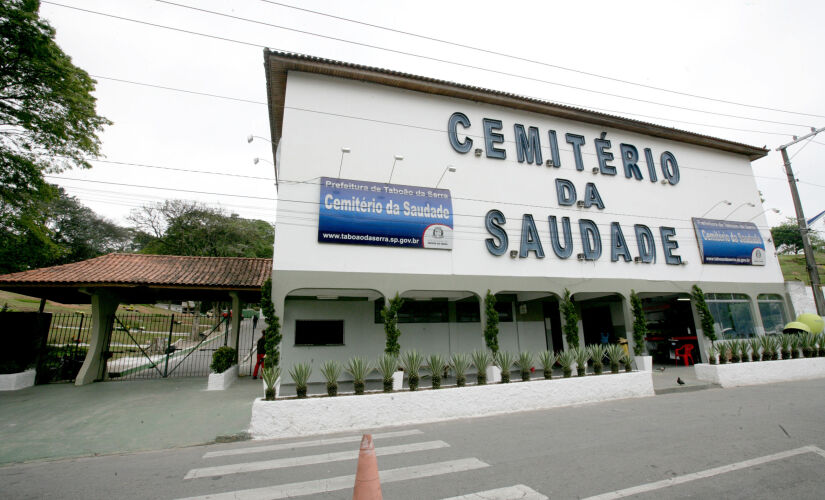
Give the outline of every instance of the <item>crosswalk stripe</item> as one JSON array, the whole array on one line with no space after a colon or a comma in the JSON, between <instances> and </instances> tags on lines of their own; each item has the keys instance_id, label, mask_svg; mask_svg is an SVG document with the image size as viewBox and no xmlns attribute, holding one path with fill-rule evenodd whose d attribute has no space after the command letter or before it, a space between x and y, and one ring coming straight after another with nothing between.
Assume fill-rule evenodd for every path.
<instances>
[{"instance_id":1,"label":"crosswalk stripe","mask_svg":"<svg viewBox=\"0 0 825 500\"><path fill-rule=\"evenodd\" d=\"M548 500L548 497L539 493L525 485L514 485L514 486L478 492L466 495L451 497L442 500L535 500Z\"/></svg>"},{"instance_id":2,"label":"crosswalk stripe","mask_svg":"<svg viewBox=\"0 0 825 500\"><path fill-rule=\"evenodd\" d=\"M319 439L308 441L249 447L210 452L204 454L203 459L225 456L231 456L293 449L356 442L360 442L362 438L361 434L336 438ZM398 437L402 437L422 434L423 432L417 429L373 434L373 440Z\"/></svg>"},{"instance_id":3,"label":"crosswalk stripe","mask_svg":"<svg viewBox=\"0 0 825 500\"><path fill-rule=\"evenodd\" d=\"M215 476L258 471L339 461L354 460L358 458L359 450L350 450L348 451L269 460L193 469L185 475L183 479L192 479ZM433 441L376 448L376 456L381 456L444 448L450 446L445 441Z\"/></svg>"},{"instance_id":4,"label":"crosswalk stripe","mask_svg":"<svg viewBox=\"0 0 825 500\"><path fill-rule=\"evenodd\" d=\"M245 500L278 499L309 495L317 495L323 493L353 488L355 480L354 474L332 478L295 483L192 497L178 500ZM457 460L391 469L379 472L380 480L382 484L455 473L488 467L490 465L475 458Z\"/></svg>"}]
</instances>

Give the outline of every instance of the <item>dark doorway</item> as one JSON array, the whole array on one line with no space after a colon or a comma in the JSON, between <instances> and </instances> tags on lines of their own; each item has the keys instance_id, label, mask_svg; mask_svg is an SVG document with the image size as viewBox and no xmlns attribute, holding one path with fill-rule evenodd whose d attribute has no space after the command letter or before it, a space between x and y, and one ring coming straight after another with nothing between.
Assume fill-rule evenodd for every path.
<instances>
[{"instance_id":1,"label":"dark doorway","mask_svg":"<svg viewBox=\"0 0 825 500\"><path fill-rule=\"evenodd\" d=\"M542 303L545 326L545 332L547 343L547 350L557 353L563 351L563 347L562 332L560 316L559 304L557 300L547 300Z\"/></svg>"},{"instance_id":2,"label":"dark doorway","mask_svg":"<svg viewBox=\"0 0 825 500\"><path fill-rule=\"evenodd\" d=\"M610 306L606 305L599 305L582 310L582 321L585 341L585 345L607 343L612 343L616 341L613 329L613 325Z\"/></svg>"}]
</instances>

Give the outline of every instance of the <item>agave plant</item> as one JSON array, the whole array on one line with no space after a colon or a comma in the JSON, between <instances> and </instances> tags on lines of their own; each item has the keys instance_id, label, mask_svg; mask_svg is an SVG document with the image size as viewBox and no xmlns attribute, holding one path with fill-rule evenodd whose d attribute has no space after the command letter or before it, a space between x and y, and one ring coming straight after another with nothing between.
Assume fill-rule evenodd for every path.
<instances>
[{"instance_id":1,"label":"agave plant","mask_svg":"<svg viewBox=\"0 0 825 500\"><path fill-rule=\"evenodd\" d=\"M791 339L791 358L796 359L800 357L801 339L798 334L788 334Z\"/></svg>"},{"instance_id":2,"label":"agave plant","mask_svg":"<svg viewBox=\"0 0 825 500\"><path fill-rule=\"evenodd\" d=\"M489 351L485 349L481 349L473 352L471 356L473 365L474 365L477 371L477 385L486 385L486 372L487 368L492 362L491 356Z\"/></svg>"},{"instance_id":3,"label":"agave plant","mask_svg":"<svg viewBox=\"0 0 825 500\"><path fill-rule=\"evenodd\" d=\"M398 360L396 355L386 353L379 357L376 363L376 369L381 374L383 387L383 392L392 392L393 386L393 376L396 372L398 368Z\"/></svg>"},{"instance_id":4,"label":"agave plant","mask_svg":"<svg viewBox=\"0 0 825 500\"><path fill-rule=\"evenodd\" d=\"M708 351L709 360L709 364L713 365L717 364L717 360L719 355L720 349L720 343L712 343Z\"/></svg>"},{"instance_id":5,"label":"agave plant","mask_svg":"<svg viewBox=\"0 0 825 500\"><path fill-rule=\"evenodd\" d=\"M538 358L539 362L543 369L543 375L545 379L552 379L552 374L553 366L556 361L557 357L555 353L546 350L539 353Z\"/></svg>"},{"instance_id":6,"label":"agave plant","mask_svg":"<svg viewBox=\"0 0 825 500\"><path fill-rule=\"evenodd\" d=\"M758 337L751 337L748 341L750 352L750 358L752 362L760 361L760 353L761 343Z\"/></svg>"},{"instance_id":7,"label":"agave plant","mask_svg":"<svg viewBox=\"0 0 825 500\"><path fill-rule=\"evenodd\" d=\"M412 391L416 391L418 387L420 377L419 372L423 362L423 357L417 350L409 350L404 352L400 360L402 366L407 373L409 388Z\"/></svg>"},{"instance_id":8,"label":"agave plant","mask_svg":"<svg viewBox=\"0 0 825 500\"><path fill-rule=\"evenodd\" d=\"M603 360L606 353L606 349L604 345L600 344L593 344L587 347L588 353L590 358L593 362L593 369L595 374L598 375L602 374L603 370Z\"/></svg>"},{"instance_id":9,"label":"agave plant","mask_svg":"<svg viewBox=\"0 0 825 500\"><path fill-rule=\"evenodd\" d=\"M624 348L620 345L616 344L610 344L606 349L606 354L609 361L610 367L612 373L619 373L619 366L625 356L625 352Z\"/></svg>"},{"instance_id":10,"label":"agave plant","mask_svg":"<svg viewBox=\"0 0 825 500\"><path fill-rule=\"evenodd\" d=\"M337 361L331 360L323 363L320 368L321 373L326 382L326 387L328 396L336 396L338 391L338 380L342 371L342 365Z\"/></svg>"},{"instance_id":11,"label":"agave plant","mask_svg":"<svg viewBox=\"0 0 825 500\"><path fill-rule=\"evenodd\" d=\"M764 335L760 338L762 346L762 361L773 360L778 359L778 351L779 343L777 339L773 336ZM793 350L792 355L793 357Z\"/></svg>"},{"instance_id":12,"label":"agave plant","mask_svg":"<svg viewBox=\"0 0 825 500\"><path fill-rule=\"evenodd\" d=\"M808 332L801 334L801 343L803 356L806 358L812 357L812 353L815 348L815 338L813 334Z\"/></svg>"},{"instance_id":13,"label":"agave plant","mask_svg":"<svg viewBox=\"0 0 825 500\"><path fill-rule=\"evenodd\" d=\"M632 363L633 359L629 353L623 353L623 357L622 360L624 364L625 370L627 372L632 372Z\"/></svg>"},{"instance_id":14,"label":"agave plant","mask_svg":"<svg viewBox=\"0 0 825 500\"><path fill-rule=\"evenodd\" d=\"M571 366L575 361L575 349L569 349L560 353L557 358L558 362L562 368L564 378L568 378L572 376L572 370Z\"/></svg>"},{"instance_id":15,"label":"agave plant","mask_svg":"<svg viewBox=\"0 0 825 500\"><path fill-rule=\"evenodd\" d=\"M721 341L717 343L718 348L719 364L727 364L729 351L730 348L728 342L724 341Z\"/></svg>"},{"instance_id":16,"label":"agave plant","mask_svg":"<svg viewBox=\"0 0 825 500\"><path fill-rule=\"evenodd\" d=\"M749 353L749 344L748 340L744 339L740 339L738 342L738 347L740 359L741 362L750 362Z\"/></svg>"},{"instance_id":17,"label":"agave plant","mask_svg":"<svg viewBox=\"0 0 825 500\"><path fill-rule=\"evenodd\" d=\"M307 396L307 383L312 371L311 364L302 362L296 364L289 370L289 374L295 384L296 394L299 399L306 398Z\"/></svg>"},{"instance_id":18,"label":"agave plant","mask_svg":"<svg viewBox=\"0 0 825 500\"><path fill-rule=\"evenodd\" d=\"M574 348L574 355L575 361L577 365L577 377L585 376L587 363L590 358L590 354L587 348L580 347L578 348Z\"/></svg>"},{"instance_id":19,"label":"agave plant","mask_svg":"<svg viewBox=\"0 0 825 500\"><path fill-rule=\"evenodd\" d=\"M730 357L730 361L733 363L737 363L741 361L738 340L730 340L728 342Z\"/></svg>"},{"instance_id":20,"label":"agave plant","mask_svg":"<svg viewBox=\"0 0 825 500\"><path fill-rule=\"evenodd\" d=\"M510 383L510 371L514 363L515 359L512 353L505 351L499 351L495 357L496 364L501 370L502 383Z\"/></svg>"},{"instance_id":21,"label":"agave plant","mask_svg":"<svg viewBox=\"0 0 825 500\"><path fill-rule=\"evenodd\" d=\"M825 332L821 332L823 333L818 334L817 338L818 350L818 356L821 357L825 357Z\"/></svg>"},{"instance_id":22,"label":"agave plant","mask_svg":"<svg viewBox=\"0 0 825 500\"><path fill-rule=\"evenodd\" d=\"M439 389L441 386L441 382L442 374L446 365L444 357L440 354L431 354L427 359L427 368L431 375L433 389Z\"/></svg>"},{"instance_id":23,"label":"agave plant","mask_svg":"<svg viewBox=\"0 0 825 500\"><path fill-rule=\"evenodd\" d=\"M791 359L793 346L793 339L792 335L788 334L783 334L779 339L780 343L780 347L781 355L782 359Z\"/></svg>"},{"instance_id":24,"label":"agave plant","mask_svg":"<svg viewBox=\"0 0 825 500\"><path fill-rule=\"evenodd\" d=\"M465 353L454 353L451 358L450 365L455 373L456 375L456 384L459 388L465 386L466 382L466 372L470 365L470 357Z\"/></svg>"},{"instance_id":25,"label":"agave plant","mask_svg":"<svg viewBox=\"0 0 825 500\"><path fill-rule=\"evenodd\" d=\"M522 381L529 381L534 357L532 353L527 351L520 352L516 363L519 368Z\"/></svg>"},{"instance_id":26,"label":"agave plant","mask_svg":"<svg viewBox=\"0 0 825 500\"><path fill-rule=\"evenodd\" d=\"M276 396L275 393L275 386L281 374L281 370L280 366L275 366L273 367L263 368L262 373L262 378L266 387L265 390L265 401L274 401Z\"/></svg>"},{"instance_id":27,"label":"agave plant","mask_svg":"<svg viewBox=\"0 0 825 500\"><path fill-rule=\"evenodd\" d=\"M371 363L365 359L360 357L353 357L348 362L345 371L352 376L355 394L358 395L364 394L365 383L367 375L372 371Z\"/></svg>"}]
</instances>

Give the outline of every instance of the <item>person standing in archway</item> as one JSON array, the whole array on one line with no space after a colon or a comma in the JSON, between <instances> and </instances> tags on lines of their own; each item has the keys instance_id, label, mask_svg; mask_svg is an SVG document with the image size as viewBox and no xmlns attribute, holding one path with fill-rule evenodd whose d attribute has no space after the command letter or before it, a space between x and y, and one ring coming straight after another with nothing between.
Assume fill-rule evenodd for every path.
<instances>
[{"instance_id":1,"label":"person standing in archway","mask_svg":"<svg viewBox=\"0 0 825 500\"><path fill-rule=\"evenodd\" d=\"M259 368L263 366L265 355L266 354L265 349L265 333L260 338L257 343L257 359L253 374L253 379L257 379Z\"/></svg>"}]
</instances>

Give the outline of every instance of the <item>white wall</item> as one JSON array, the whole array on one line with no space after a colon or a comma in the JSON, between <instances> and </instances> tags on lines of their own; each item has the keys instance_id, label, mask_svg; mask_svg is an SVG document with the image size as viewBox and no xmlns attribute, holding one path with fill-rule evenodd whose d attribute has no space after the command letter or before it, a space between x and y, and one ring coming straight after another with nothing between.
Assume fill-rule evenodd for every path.
<instances>
[{"instance_id":1,"label":"white wall","mask_svg":"<svg viewBox=\"0 0 825 500\"><path fill-rule=\"evenodd\" d=\"M404 274L520 276L589 277L700 282L711 276L714 282L745 283L781 283L782 278L772 245L766 241L767 266L702 265L690 217L723 218L746 201L756 205L739 207L730 219L744 221L754 218L767 241L767 227L749 162L744 157L662 139L483 104L317 75L289 72L284 114L274 268L281 270L376 272ZM343 158L341 178L387 182L395 155L405 156L395 167L392 183L433 187L448 164L459 170L445 175L440 187L452 190L455 231L453 251L317 243L319 176L337 177L343 145L353 150ZM518 249L522 214L533 214L547 258L492 256L485 247L484 215L491 209L500 209L508 219L509 250ZM472 137L475 147L484 148L482 118L502 119L507 160L498 160L455 152L450 146L446 129L448 118L455 111L466 113L473 125L459 134ZM676 155L682 180L675 186L649 182L645 161L638 162L645 180L628 179L624 177L618 144L633 143L643 157L643 148L651 148L658 164L659 155L666 150ZM657 263L648 265L610 261L610 224L619 221L632 254L637 255L633 224L646 224L654 231L657 248ZM547 130L557 131L562 167L552 168L516 162L513 123L539 127L544 159L550 158ZM606 206L605 210L560 207L556 201L555 180L562 177L573 182L581 195L587 182L595 183ZM573 227L574 257L564 260L556 258L550 246L547 216L570 216ZM578 262L574 256L581 251L577 225L579 217L596 220L602 236L603 254L597 262ZM611 141L617 176L593 175L590 170L598 165L593 142L603 131ZM679 255L689 264L680 266L666 265L658 232L659 225L675 227ZM572 149L563 138L567 132L585 136L583 172L575 170ZM712 206L725 199L734 205Z\"/></svg>"}]
</instances>

